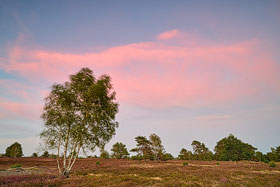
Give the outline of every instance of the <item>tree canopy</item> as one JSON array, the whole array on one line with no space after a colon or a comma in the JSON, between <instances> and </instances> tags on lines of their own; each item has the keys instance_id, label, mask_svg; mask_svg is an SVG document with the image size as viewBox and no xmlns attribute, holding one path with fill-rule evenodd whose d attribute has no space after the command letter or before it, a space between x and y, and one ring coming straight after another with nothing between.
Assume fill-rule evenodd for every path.
<instances>
[{"instance_id":1,"label":"tree canopy","mask_svg":"<svg viewBox=\"0 0 280 187\"><path fill-rule=\"evenodd\" d=\"M241 140L235 137L231 134L229 136L219 141L215 147L215 158L218 160L223 160L227 161L232 160L230 161L248 160L252 160L255 154L255 152L256 148L251 145L247 143L242 142Z\"/></svg>"},{"instance_id":2,"label":"tree canopy","mask_svg":"<svg viewBox=\"0 0 280 187\"><path fill-rule=\"evenodd\" d=\"M140 156L144 158L142 159L159 160L163 160L163 159L165 152L165 151L160 138L159 136L153 133L149 137L149 139L148 139L144 136L139 136L135 137L135 141L137 142L137 147L129 151L133 152L137 152L139 157Z\"/></svg>"},{"instance_id":3,"label":"tree canopy","mask_svg":"<svg viewBox=\"0 0 280 187\"><path fill-rule=\"evenodd\" d=\"M114 158L121 159L126 157L130 155L129 154L127 150L126 145L122 144L124 143L118 142L114 144L111 150L113 152L112 154L112 158Z\"/></svg>"},{"instance_id":4,"label":"tree canopy","mask_svg":"<svg viewBox=\"0 0 280 187\"><path fill-rule=\"evenodd\" d=\"M21 157L23 156L23 152L22 149L21 144L20 144L17 142L14 143L8 147L7 146L5 156L10 157Z\"/></svg>"},{"instance_id":5,"label":"tree canopy","mask_svg":"<svg viewBox=\"0 0 280 187\"><path fill-rule=\"evenodd\" d=\"M182 148L178 156L179 159L182 160L189 160L193 159L193 155L191 151L189 151L184 148Z\"/></svg>"},{"instance_id":6,"label":"tree canopy","mask_svg":"<svg viewBox=\"0 0 280 187\"><path fill-rule=\"evenodd\" d=\"M193 149L193 157L194 157L198 160L212 160L213 154L205 145L205 144L198 141L194 140L191 145L192 145Z\"/></svg>"},{"instance_id":7,"label":"tree canopy","mask_svg":"<svg viewBox=\"0 0 280 187\"><path fill-rule=\"evenodd\" d=\"M116 93L113 90L110 76L104 75L97 79L94 76L92 71L88 68L83 68L77 73L70 76L70 81L67 81L63 84L54 84L52 87L51 92L45 100L45 104L43 113L41 117L44 121L45 128L40 135L49 149L57 149L57 154L58 170L63 175L68 175L81 149L86 153L87 150L94 151L96 147L103 147L115 134L115 130L118 126L118 122L114 119L118 111L118 104L115 100ZM63 166L62 170L60 169L59 158L61 153L63 153Z\"/></svg>"},{"instance_id":8,"label":"tree canopy","mask_svg":"<svg viewBox=\"0 0 280 187\"><path fill-rule=\"evenodd\" d=\"M165 156L165 151L161 141L160 137L154 133L149 136L149 137L151 148L154 161L155 160L163 160L164 154Z\"/></svg>"}]
</instances>

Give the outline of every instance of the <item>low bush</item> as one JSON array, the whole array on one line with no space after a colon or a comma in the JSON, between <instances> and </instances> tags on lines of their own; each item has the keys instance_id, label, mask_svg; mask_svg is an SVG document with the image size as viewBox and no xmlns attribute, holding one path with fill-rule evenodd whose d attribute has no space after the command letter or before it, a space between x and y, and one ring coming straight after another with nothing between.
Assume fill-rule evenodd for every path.
<instances>
[{"instance_id":1,"label":"low bush","mask_svg":"<svg viewBox=\"0 0 280 187\"><path fill-rule=\"evenodd\" d=\"M276 166L275 162L271 161L270 163L269 161L269 167L274 167L272 168L276 167Z\"/></svg>"},{"instance_id":2,"label":"low bush","mask_svg":"<svg viewBox=\"0 0 280 187\"><path fill-rule=\"evenodd\" d=\"M143 160L144 159L143 156L137 155L135 156L131 156L131 159L134 160Z\"/></svg>"},{"instance_id":3,"label":"low bush","mask_svg":"<svg viewBox=\"0 0 280 187\"><path fill-rule=\"evenodd\" d=\"M187 162L183 162L183 164L184 166L190 164Z\"/></svg>"},{"instance_id":4,"label":"low bush","mask_svg":"<svg viewBox=\"0 0 280 187\"><path fill-rule=\"evenodd\" d=\"M268 164L270 162L267 160L263 160L265 161L263 162Z\"/></svg>"},{"instance_id":5,"label":"low bush","mask_svg":"<svg viewBox=\"0 0 280 187\"><path fill-rule=\"evenodd\" d=\"M97 161L96 164L98 167L100 165L100 161Z\"/></svg>"}]
</instances>

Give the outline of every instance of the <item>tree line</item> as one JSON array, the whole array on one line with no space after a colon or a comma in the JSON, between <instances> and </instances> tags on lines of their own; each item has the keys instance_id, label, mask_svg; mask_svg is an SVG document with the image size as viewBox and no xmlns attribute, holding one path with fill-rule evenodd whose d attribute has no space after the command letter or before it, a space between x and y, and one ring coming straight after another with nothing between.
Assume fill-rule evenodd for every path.
<instances>
[{"instance_id":1,"label":"tree line","mask_svg":"<svg viewBox=\"0 0 280 187\"><path fill-rule=\"evenodd\" d=\"M114 153L110 155L104 148L114 135L119 124L116 120L116 115L119 110L119 103L115 100L116 93L113 89L110 75L102 75L98 78L95 77L92 70L88 68L82 68L78 73L69 76L69 80L61 84L53 84L50 93L45 99L44 109L41 117L44 122L44 128L39 137L43 140L46 150L50 150L55 153L51 156L56 158L59 175L68 177L71 170L81 151L85 153L95 151L97 147L102 150L100 156L106 158L112 157L120 159L129 157L128 151L123 143L119 142L113 145L111 151ZM192 142L193 152L189 151L183 148L179 154L178 159L203 160L245 160L268 161L272 160L276 161L280 161L280 147L273 148L271 152L264 154L257 152L255 147L243 142L232 135L218 141L213 154L205 145L205 144L195 140ZM172 155L166 152L159 136L155 134L151 134L148 139L144 136L139 136L135 137L136 147L129 151L137 154L130 157L132 159L157 160L155 161L175 159ZM22 156L22 150L18 143L7 148L5 156L14 157L18 157ZM49 152L44 152L43 157L50 157Z\"/></svg>"},{"instance_id":2,"label":"tree line","mask_svg":"<svg viewBox=\"0 0 280 187\"><path fill-rule=\"evenodd\" d=\"M200 142L196 140L192 141L191 145L193 149L192 151L182 148L179 153L177 157L175 157L171 154L166 152L160 137L154 133L147 138L144 136L139 136L135 137L136 147L128 151L125 144L118 142L113 145L111 149L111 154L105 150L101 149L99 158L103 158L107 159L111 158L120 159L145 160L163 161L176 159L181 160L207 160L230 161L238 161L245 160L267 162L273 161L280 162L280 146L271 149L271 151L265 154L264 154L251 145L242 141L233 135L232 134L218 141L214 149L214 153L207 148L205 144ZM6 153L1 156L11 157L23 157L22 145L16 142L7 148ZM56 154L50 154L46 150L40 157L51 158L56 158ZM38 157L38 153L33 153L30 157ZM130 157L130 153L128 152L136 153L136 155ZM87 156L90 158L93 156Z\"/></svg>"}]
</instances>

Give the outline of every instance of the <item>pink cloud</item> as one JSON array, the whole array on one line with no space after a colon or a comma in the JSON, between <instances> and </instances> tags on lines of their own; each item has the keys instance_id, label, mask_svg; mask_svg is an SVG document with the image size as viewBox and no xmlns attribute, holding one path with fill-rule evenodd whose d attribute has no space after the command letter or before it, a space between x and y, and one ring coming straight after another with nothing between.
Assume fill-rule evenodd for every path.
<instances>
[{"instance_id":1,"label":"pink cloud","mask_svg":"<svg viewBox=\"0 0 280 187\"><path fill-rule=\"evenodd\" d=\"M6 99L0 98L0 110L1 116L0 114L0 119L17 119L15 118L24 119L28 119L32 120L36 119L40 119L40 117L42 110L43 106L41 104L37 103L31 103L19 102L11 101Z\"/></svg>"},{"instance_id":2,"label":"pink cloud","mask_svg":"<svg viewBox=\"0 0 280 187\"><path fill-rule=\"evenodd\" d=\"M120 103L124 103L148 106L202 106L227 102L233 102L244 99L257 97L260 94L268 92L280 92L279 80L280 80L278 73L280 69L279 65L272 60L267 52L261 48L261 41L255 40L244 41L228 44L221 44L194 37L192 39L194 45L187 40L183 32L179 35L177 29L158 35L164 41L156 41L137 43L112 47L99 52L86 53L82 54L66 53L62 53L57 51L43 50L32 50L16 46L10 50L8 61L0 67L11 72L16 72L33 81L46 80L50 82L61 82L66 80L69 74L75 73L82 67L88 67L98 74L105 73L112 76L118 99ZM176 42L171 44L164 40L175 36L185 38L179 41L179 46Z\"/></svg>"},{"instance_id":3,"label":"pink cloud","mask_svg":"<svg viewBox=\"0 0 280 187\"><path fill-rule=\"evenodd\" d=\"M179 31L175 29L173 30L167 31L162 33L157 36L157 40L166 40L174 38L178 36L179 35Z\"/></svg>"}]
</instances>

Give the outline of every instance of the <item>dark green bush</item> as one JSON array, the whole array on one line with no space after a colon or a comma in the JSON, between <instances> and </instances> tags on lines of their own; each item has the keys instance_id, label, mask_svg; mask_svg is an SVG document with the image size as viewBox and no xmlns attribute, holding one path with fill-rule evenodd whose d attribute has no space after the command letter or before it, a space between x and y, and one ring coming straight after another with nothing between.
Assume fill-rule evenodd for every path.
<instances>
[{"instance_id":1,"label":"dark green bush","mask_svg":"<svg viewBox=\"0 0 280 187\"><path fill-rule=\"evenodd\" d=\"M272 162L269 162L269 167L274 167L272 168L276 167L276 165L274 161L270 161Z\"/></svg>"},{"instance_id":2,"label":"dark green bush","mask_svg":"<svg viewBox=\"0 0 280 187\"><path fill-rule=\"evenodd\" d=\"M267 160L263 160L265 161L263 162L268 164L270 162Z\"/></svg>"},{"instance_id":3,"label":"dark green bush","mask_svg":"<svg viewBox=\"0 0 280 187\"><path fill-rule=\"evenodd\" d=\"M20 144L17 142L16 142L11 145L12 146L7 147L6 151L5 156L9 157L13 157L13 158L17 157L21 157L23 156L23 152L22 149L21 144Z\"/></svg>"},{"instance_id":4,"label":"dark green bush","mask_svg":"<svg viewBox=\"0 0 280 187\"><path fill-rule=\"evenodd\" d=\"M183 162L183 164L184 166L190 164L187 162Z\"/></svg>"},{"instance_id":5,"label":"dark green bush","mask_svg":"<svg viewBox=\"0 0 280 187\"><path fill-rule=\"evenodd\" d=\"M143 156L137 155L136 156L132 156L131 159L134 160L143 160L144 159Z\"/></svg>"}]
</instances>

